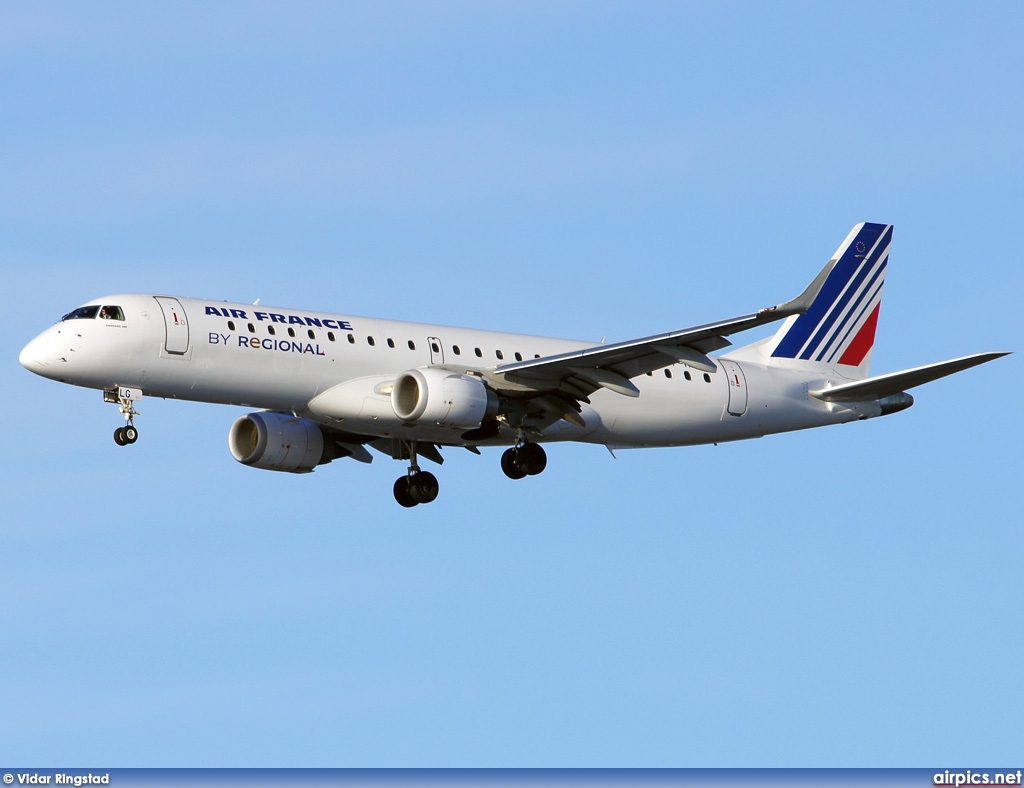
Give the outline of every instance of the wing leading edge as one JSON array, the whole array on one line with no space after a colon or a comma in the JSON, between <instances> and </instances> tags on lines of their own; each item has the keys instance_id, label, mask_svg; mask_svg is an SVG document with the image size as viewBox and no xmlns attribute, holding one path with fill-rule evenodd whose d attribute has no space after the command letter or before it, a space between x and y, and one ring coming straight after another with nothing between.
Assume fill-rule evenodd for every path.
<instances>
[{"instance_id":1,"label":"wing leading edge","mask_svg":"<svg viewBox=\"0 0 1024 788\"><path fill-rule=\"evenodd\" d=\"M605 388L627 396L636 396L640 393L630 379L681 361L699 370L711 372L717 368L706 353L729 346L728 336L806 312L814 301L836 263L832 258L800 296L789 301L742 316L636 339L497 366L492 373L494 379L537 391L560 389L584 398L598 388Z\"/></svg>"}]
</instances>

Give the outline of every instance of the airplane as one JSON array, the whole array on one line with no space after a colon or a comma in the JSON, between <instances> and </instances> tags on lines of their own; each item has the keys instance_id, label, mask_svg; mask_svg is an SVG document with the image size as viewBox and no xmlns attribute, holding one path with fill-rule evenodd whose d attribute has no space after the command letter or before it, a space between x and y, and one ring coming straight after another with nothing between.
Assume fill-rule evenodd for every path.
<instances>
[{"instance_id":1,"label":"airplane","mask_svg":"<svg viewBox=\"0 0 1024 788\"><path fill-rule=\"evenodd\" d=\"M419 458L443 463L440 447L463 447L479 455L481 447L505 447L500 468L512 480L540 474L548 464L543 444L577 440L614 449L718 443L889 415L912 406L914 399L905 390L1004 356L1003 352L981 353L874 377L868 375L893 231L892 224L862 223L855 226L825 266L797 298L749 314L646 337L608 344L406 322L153 294L120 294L95 299L72 311L25 346L18 360L29 371L56 381L101 390L104 401L118 405L125 422L113 435L119 446L138 440L135 405L144 395L255 408L230 426L228 445L235 460L254 468L302 474L340 458L372 462L368 447L409 465L394 484L394 498L404 508L432 502L440 492L436 475L420 468ZM731 346L729 336L782 320L774 335L720 355L709 355Z\"/></svg>"}]
</instances>

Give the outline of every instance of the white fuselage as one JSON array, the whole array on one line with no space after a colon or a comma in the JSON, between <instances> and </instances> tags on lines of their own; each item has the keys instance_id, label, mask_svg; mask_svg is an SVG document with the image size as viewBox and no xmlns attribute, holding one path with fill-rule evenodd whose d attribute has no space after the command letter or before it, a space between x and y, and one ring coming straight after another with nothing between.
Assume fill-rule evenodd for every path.
<instances>
[{"instance_id":1,"label":"white fuselage","mask_svg":"<svg viewBox=\"0 0 1024 788\"><path fill-rule=\"evenodd\" d=\"M548 356L595 345L585 342L461 328L183 298L133 294L109 296L89 303L119 306L124 319L67 319L47 329L23 349L21 363L37 374L71 384L105 390L127 387L141 389L145 395L289 412L356 433L442 443L466 443L451 429L385 424L375 431L371 406L361 421L325 420L309 405L317 396L345 382L368 378L385 382L408 370L433 366L476 375L503 363ZM677 446L743 439L879 415L877 403L831 405L809 396L808 389L826 382L760 360L757 353L746 352L743 359L715 358L716 372L706 373L679 363L632 379L641 395L632 398L602 388L594 393L580 414L585 427L561 420L545 429L540 441L577 440L616 447ZM481 445L512 443L507 435L480 441Z\"/></svg>"}]
</instances>

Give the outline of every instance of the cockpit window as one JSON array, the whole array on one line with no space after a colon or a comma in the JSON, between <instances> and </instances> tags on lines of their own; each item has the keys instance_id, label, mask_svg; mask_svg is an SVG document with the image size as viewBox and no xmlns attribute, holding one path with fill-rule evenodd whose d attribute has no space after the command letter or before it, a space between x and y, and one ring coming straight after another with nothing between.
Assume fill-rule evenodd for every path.
<instances>
[{"instance_id":1,"label":"cockpit window","mask_svg":"<svg viewBox=\"0 0 1024 788\"><path fill-rule=\"evenodd\" d=\"M62 320L87 319L95 319L101 308L97 305L81 307L63 316Z\"/></svg>"},{"instance_id":2,"label":"cockpit window","mask_svg":"<svg viewBox=\"0 0 1024 788\"><path fill-rule=\"evenodd\" d=\"M118 306L103 305L100 310L99 315L99 319L104 319L124 321L125 319L122 309Z\"/></svg>"}]
</instances>

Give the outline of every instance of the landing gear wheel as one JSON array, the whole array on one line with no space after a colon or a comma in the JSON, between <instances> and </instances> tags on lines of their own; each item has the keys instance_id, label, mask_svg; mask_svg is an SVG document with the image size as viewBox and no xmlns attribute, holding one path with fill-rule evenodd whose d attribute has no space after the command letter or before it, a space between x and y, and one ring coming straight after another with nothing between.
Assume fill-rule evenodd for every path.
<instances>
[{"instance_id":1,"label":"landing gear wheel","mask_svg":"<svg viewBox=\"0 0 1024 788\"><path fill-rule=\"evenodd\" d=\"M393 490L396 501L402 506L406 508L410 508L417 505L419 501L413 498L410 489L410 482L411 480L409 476L402 476L396 480Z\"/></svg>"},{"instance_id":2,"label":"landing gear wheel","mask_svg":"<svg viewBox=\"0 0 1024 788\"><path fill-rule=\"evenodd\" d=\"M400 505L407 508L432 502L437 498L439 491L439 484L437 479L432 473L421 471L417 462L417 441L401 441L401 451L395 454L396 459L408 457L410 462L408 474L396 480L394 487L394 496Z\"/></svg>"},{"instance_id":3,"label":"landing gear wheel","mask_svg":"<svg viewBox=\"0 0 1024 788\"><path fill-rule=\"evenodd\" d=\"M541 445L534 443L527 443L519 448L518 452L517 463L524 473L528 475L536 475L541 473L546 468L547 460L546 453Z\"/></svg>"},{"instance_id":4,"label":"landing gear wheel","mask_svg":"<svg viewBox=\"0 0 1024 788\"><path fill-rule=\"evenodd\" d=\"M510 448L503 453L501 457L501 467L506 476L511 479L523 479L528 474L519 466L517 458L517 450L514 448Z\"/></svg>"},{"instance_id":5,"label":"landing gear wheel","mask_svg":"<svg viewBox=\"0 0 1024 788\"><path fill-rule=\"evenodd\" d=\"M437 498L439 491L439 484L437 479L432 473L422 471L410 477L409 488L409 492L411 496L416 502L425 504L432 502Z\"/></svg>"},{"instance_id":6,"label":"landing gear wheel","mask_svg":"<svg viewBox=\"0 0 1024 788\"><path fill-rule=\"evenodd\" d=\"M118 446L123 446L127 445L128 441L125 435L125 427L118 427L114 432L114 439Z\"/></svg>"},{"instance_id":7,"label":"landing gear wheel","mask_svg":"<svg viewBox=\"0 0 1024 788\"><path fill-rule=\"evenodd\" d=\"M132 425L128 425L122 429L122 434L124 439L127 444L134 444L138 439L138 430Z\"/></svg>"}]
</instances>

